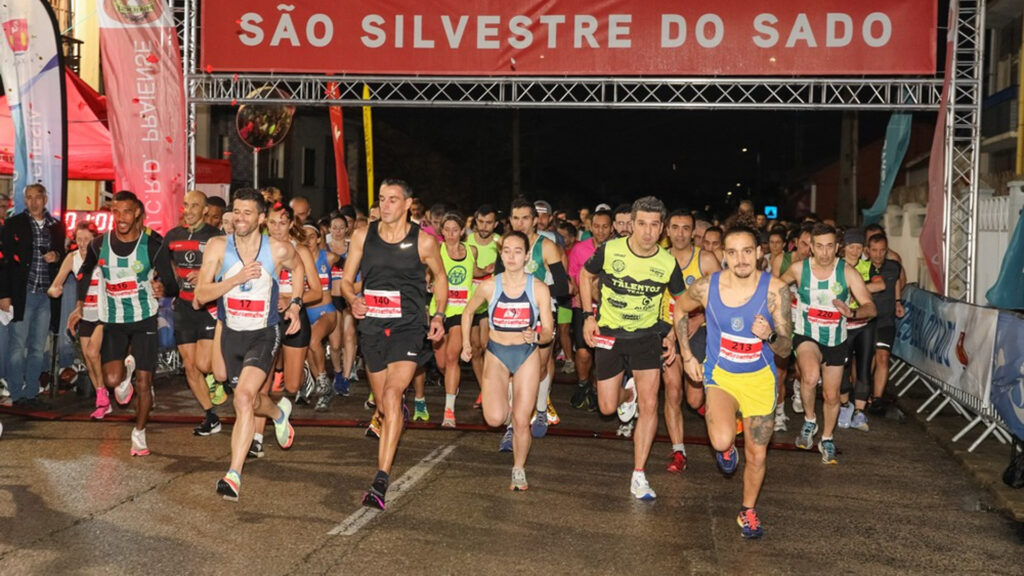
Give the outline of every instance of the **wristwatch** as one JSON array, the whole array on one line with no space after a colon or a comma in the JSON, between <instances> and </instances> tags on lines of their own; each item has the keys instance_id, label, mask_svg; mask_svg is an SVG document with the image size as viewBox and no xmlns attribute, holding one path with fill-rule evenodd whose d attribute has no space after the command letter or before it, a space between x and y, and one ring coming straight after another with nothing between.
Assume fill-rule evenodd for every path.
<instances>
[{"instance_id":1,"label":"wristwatch","mask_svg":"<svg viewBox=\"0 0 1024 576\"><path fill-rule=\"evenodd\" d=\"M446 318L446 314L443 312L438 311L433 314L431 318L439 318L443 320Z\"/></svg>"},{"instance_id":2,"label":"wristwatch","mask_svg":"<svg viewBox=\"0 0 1024 576\"><path fill-rule=\"evenodd\" d=\"M776 342L777 338L777 333L773 331L766 340L769 344L773 344Z\"/></svg>"},{"instance_id":3,"label":"wristwatch","mask_svg":"<svg viewBox=\"0 0 1024 576\"><path fill-rule=\"evenodd\" d=\"M585 319L593 317L594 315L591 311L587 311L585 310L583 311L582 312L582 317L585 321Z\"/></svg>"},{"instance_id":4,"label":"wristwatch","mask_svg":"<svg viewBox=\"0 0 1024 576\"><path fill-rule=\"evenodd\" d=\"M301 297L294 297L296 298L292 298L289 302L289 307L293 304L297 304L301 309L303 301Z\"/></svg>"}]
</instances>

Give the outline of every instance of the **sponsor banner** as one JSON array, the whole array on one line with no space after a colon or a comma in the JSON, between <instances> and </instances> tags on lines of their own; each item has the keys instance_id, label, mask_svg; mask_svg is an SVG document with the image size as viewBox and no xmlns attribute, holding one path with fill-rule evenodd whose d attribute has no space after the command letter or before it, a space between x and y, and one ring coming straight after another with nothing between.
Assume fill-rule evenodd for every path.
<instances>
[{"instance_id":1,"label":"sponsor banner","mask_svg":"<svg viewBox=\"0 0 1024 576\"><path fill-rule=\"evenodd\" d=\"M332 139L336 168L336 178L338 206L343 206L351 203L350 191L345 153L343 116L342 106L330 106L329 112L332 134ZM340 94L336 83L329 83L328 88L329 93L332 98L338 98Z\"/></svg>"},{"instance_id":2,"label":"sponsor banner","mask_svg":"<svg viewBox=\"0 0 1024 576\"><path fill-rule=\"evenodd\" d=\"M946 59L943 85L930 155L928 173L928 199L923 227L919 239L919 243L928 268L933 287L940 294L945 294L945 269L943 236L946 180L945 175L945 166L947 150L946 128L947 116L947 106L950 96L950 79L953 74L952 61L954 51L955 29L950 25L947 34ZM949 22L956 22L958 18L958 0L951 0L949 10Z\"/></svg>"},{"instance_id":3,"label":"sponsor banner","mask_svg":"<svg viewBox=\"0 0 1024 576\"><path fill-rule=\"evenodd\" d=\"M875 202L870 208L861 210L864 217L863 226L879 222L887 209L891 192L901 164L909 145L912 125L912 114L906 113L893 113L888 124L881 154L880 181L880 190Z\"/></svg>"},{"instance_id":4,"label":"sponsor banner","mask_svg":"<svg viewBox=\"0 0 1024 576\"><path fill-rule=\"evenodd\" d=\"M100 23L101 56L109 108L109 122L113 145L116 189L133 191L143 202L148 226L164 234L176 225L185 184L185 105L178 39L171 14L162 0L97 0Z\"/></svg>"},{"instance_id":5,"label":"sponsor banner","mask_svg":"<svg viewBox=\"0 0 1024 576\"><path fill-rule=\"evenodd\" d=\"M962 301L950 300L910 285L903 292L903 301L906 312L903 318L897 319L897 332L893 353L919 370L937 380L981 400L984 406L989 402L992 371L992 356L998 318L998 310L970 305Z\"/></svg>"},{"instance_id":6,"label":"sponsor banner","mask_svg":"<svg viewBox=\"0 0 1024 576\"><path fill-rule=\"evenodd\" d=\"M775 0L770 3L724 0L712 3L668 0L438 0L427 3L416 0L291 0L249 0L245 2L203 2L201 8L201 66L207 71L478 75L742 75L765 76L790 75L935 74L937 0L821 0L812 3L801 0Z\"/></svg>"},{"instance_id":7,"label":"sponsor banner","mask_svg":"<svg viewBox=\"0 0 1024 576\"><path fill-rule=\"evenodd\" d=\"M995 350L993 357L991 402L996 411L1017 438L1024 439L1024 318L1008 312L1000 312L996 331Z\"/></svg>"},{"instance_id":8,"label":"sponsor banner","mask_svg":"<svg viewBox=\"0 0 1024 576\"><path fill-rule=\"evenodd\" d=\"M47 208L51 214L60 215L66 186L66 129L63 63L56 20L48 3L43 0L8 0L0 5L0 24L4 38L0 43L0 70L14 128L13 196L15 213L24 210L24 187L39 182L48 190Z\"/></svg>"}]
</instances>

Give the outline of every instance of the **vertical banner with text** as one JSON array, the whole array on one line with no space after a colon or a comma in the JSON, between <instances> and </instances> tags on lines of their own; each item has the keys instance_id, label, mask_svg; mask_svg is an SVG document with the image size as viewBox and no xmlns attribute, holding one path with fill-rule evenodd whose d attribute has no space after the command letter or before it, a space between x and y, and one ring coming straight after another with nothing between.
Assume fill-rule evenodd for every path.
<instances>
[{"instance_id":1,"label":"vertical banner with text","mask_svg":"<svg viewBox=\"0 0 1024 576\"><path fill-rule=\"evenodd\" d=\"M97 0L100 19L103 74L109 105L109 121L113 141L116 188L134 192L144 204L147 225L163 233L178 224L177 206L183 197L185 182L185 113L183 83L178 40L172 17L162 0Z\"/></svg>"},{"instance_id":2,"label":"vertical banner with text","mask_svg":"<svg viewBox=\"0 0 1024 576\"><path fill-rule=\"evenodd\" d=\"M30 184L41 183L48 191L47 209L53 214L61 213L66 183L66 125L63 64L56 19L46 0L8 0L0 5L0 23L4 37L0 44L0 70L14 128L14 211L19 212L25 208L24 187Z\"/></svg>"}]
</instances>

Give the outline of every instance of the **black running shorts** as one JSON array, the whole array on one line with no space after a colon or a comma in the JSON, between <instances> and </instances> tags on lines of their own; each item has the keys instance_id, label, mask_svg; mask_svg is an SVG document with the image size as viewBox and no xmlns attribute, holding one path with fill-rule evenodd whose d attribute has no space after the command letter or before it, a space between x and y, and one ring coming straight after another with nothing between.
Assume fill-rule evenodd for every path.
<instances>
[{"instance_id":1,"label":"black running shorts","mask_svg":"<svg viewBox=\"0 0 1024 576\"><path fill-rule=\"evenodd\" d=\"M311 325L307 314L304 307L297 312L300 320L300 327L298 331L289 335L284 334L290 325L288 321L282 317L282 323L281 325L283 338L282 345L291 348L307 348L311 340Z\"/></svg>"},{"instance_id":2,"label":"black running shorts","mask_svg":"<svg viewBox=\"0 0 1024 576\"><path fill-rule=\"evenodd\" d=\"M101 349L101 357L102 363L121 361L130 353L134 356L136 363L136 370L144 372L155 372L159 348L157 315L134 323L105 323Z\"/></svg>"},{"instance_id":3,"label":"black running shorts","mask_svg":"<svg viewBox=\"0 0 1024 576\"><path fill-rule=\"evenodd\" d=\"M876 326L876 348L879 349L891 350L894 342L895 334L895 325L890 325L886 326Z\"/></svg>"},{"instance_id":4,"label":"black running shorts","mask_svg":"<svg viewBox=\"0 0 1024 576\"><path fill-rule=\"evenodd\" d=\"M216 324L216 318L212 316L205 306L196 311L192 306L192 302L180 299L176 299L174 303L174 337L176 345L193 344L201 340L213 340Z\"/></svg>"},{"instance_id":5,"label":"black running shorts","mask_svg":"<svg viewBox=\"0 0 1024 576\"><path fill-rule=\"evenodd\" d=\"M794 334L793 339L793 349L795 353L799 354L799 346L805 342L812 342L817 346L821 354L823 364L827 366L845 366L849 358L849 341L847 340L835 346L824 346L812 339L800 334Z\"/></svg>"},{"instance_id":6,"label":"black running shorts","mask_svg":"<svg viewBox=\"0 0 1024 576\"><path fill-rule=\"evenodd\" d=\"M432 348L426 339L426 333L424 329L417 328L398 331L372 334L359 333L359 348L364 358L367 371L371 373L376 373L387 369L388 365L396 362L407 361L415 362L419 366L423 366L432 357Z\"/></svg>"},{"instance_id":7,"label":"black running shorts","mask_svg":"<svg viewBox=\"0 0 1024 576\"><path fill-rule=\"evenodd\" d=\"M96 322L81 320L78 324L77 329L79 338L91 338L101 323L97 321Z\"/></svg>"},{"instance_id":8,"label":"black running shorts","mask_svg":"<svg viewBox=\"0 0 1024 576\"><path fill-rule=\"evenodd\" d=\"M633 371L650 370L657 370L661 368L662 338L657 332L653 331L632 336L615 338L609 349L607 341L596 343L594 350L595 362L595 372L598 380L607 380L623 373L627 368Z\"/></svg>"},{"instance_id":9,"label":"black running shorts","mask_svg":"<svg viewBox=\"0 0 1024 576\"><path fill-rule=\"evenodd\" d=\"M270 373L274 364L277 352L281 343L281 328L279 324L255 330L247 331L235 331L223 326L221 341L221 347L230 386L235 386L244 367L255 367L262 371L265 375Z\"/></svg>"}]
</instances>

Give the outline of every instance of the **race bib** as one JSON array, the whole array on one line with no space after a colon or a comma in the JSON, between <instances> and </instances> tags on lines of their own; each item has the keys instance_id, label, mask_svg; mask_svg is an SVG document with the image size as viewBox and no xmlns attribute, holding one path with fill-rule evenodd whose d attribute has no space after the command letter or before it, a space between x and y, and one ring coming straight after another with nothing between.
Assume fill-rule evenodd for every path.
<instances>
[{"instance_id":1,"label":"race bib","mask_svg":"<svg viewBox=\"0 0 1024 576\"><path fill-rule=\"evenodd\" d=\"M616 340L614 337L602 335L594 335L593 338L595 348L599 348L607 350L611 350L615 344Z\"/></svg>"},{"instance_id":2,"label":"race bib","mask_svg":"<svg viewBox=\"0 0 1024 576\"><path fill-rule=\"evenodd\" d=\"M286 269L282 269L280 273L279 280L279 291L286 293L292 293L293 291L292 279L290 271Z\"/></svg>"},{"instance_id":3,"label":"race bib","mask_svg":"<svg viewBox=\"0 0 1024 576\"><path fill-rule=\"evenodd\" d=\"M399 291L381 290L365 290L364 295L365 301L368 307L367 313L367 317L374 318L378 318L393 319L402 317L401 302L401 294Z\"/></svg>"},{"instance_id":4,"label":"race bib","mask_svg":"<svg viewBox=\"0 0 1024 576\"><path fill-rule=\"evenodd\" d=\"M808 312L808 320L813 324L824 326L838 326L843 315L836 308L821 308L811 307Z\"/></svg>"},{"instance_id":5,"label":"race bib","mask_svg":"<svg viewBox=\"0 0 1024 576\"><path fill-rule=\"evenodd\" d=\"M333 267L331 271L331 277L333 281L341 282L343 276L343 269L337 267Z\"/></svg>"},{"instance_id":6,"label":"race bib","mask_svg":"<svg viewBox=\"0 0 1024 576\"><path fill-rule=\"evenodd\" d=\"M123 298L133 296L138 293L138 282L134 279L128 279L118 282L109 282L105 284L105 288L107 295L113 298Z\"/></svg>"},{"instance_id":7,"label":"race bib","mask_svg":"<svg viewBox=\"0 0 1024 576\"><path fill-rule=\"evenodd\" d=\"M266 308L266 303L262 300L254 300L234 298L228 298L226 301L226 309L228 316L235 318L261 318L265 316Z\"/></svg>"},{"instance_id":8,"label":"race bib","mask_svg":"<svg viewBox=\"0 0 1024 576\"><path fill-rule=\"evenodd\" d=\"M521 330L529 328L531 323L531 305L527 302L505 302L497 305L491 317L491 321L495 328L505 330Z\"/></svg>"},{"instance_id":9,"label":"race bib","mask_svg":"<svg viewBox=\"0 0 1024 576\"><path fill-rule=\"evenodd\" d=\"M93 308L97 308L98 304L98 280L94 277L90 282L88 291L84 301L83 307L91 309Z\"/></svg>"},{"instance_id":10,"label":"race bib","mask_svg":"<svg viewBox=\"0 0 1024 576\"><path fill-rule=\"evenodd\" d=\"M465 288L457 288L453 289L449 289L447 305L450 306L465 306L468 302L468 290Z\"/></svg>"},{"instance_id":11,"label":"race bib","mask_svg":"<svg viewBox=\"0 0 1024 576\"><path fill-rule=\"evenodd\" d=\"M763 344L761 340L755 337L751 338L723 333L720 342L720 356L723 358L735 363L749 363L757 361L761 356Z\"/></svg>"},{"instance_id":12,"label":"race bib","mask_svg":"<svg viewBox=\"0 0 1024 576\"><path fill-rule=\"evenodd\" d=\"M321 288L325 290L329 289L330 284L331 276L327 274L321 274L319 276Z\"/></svg>"}]
</instances>

